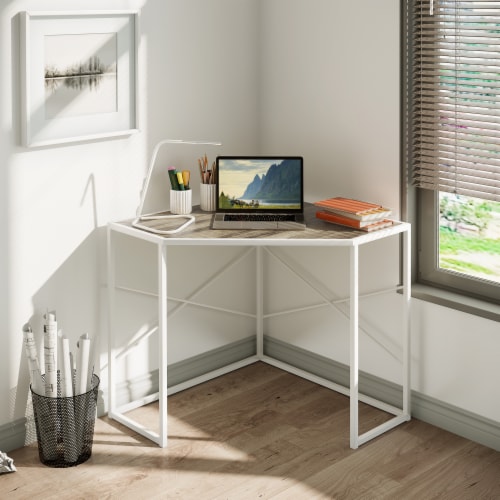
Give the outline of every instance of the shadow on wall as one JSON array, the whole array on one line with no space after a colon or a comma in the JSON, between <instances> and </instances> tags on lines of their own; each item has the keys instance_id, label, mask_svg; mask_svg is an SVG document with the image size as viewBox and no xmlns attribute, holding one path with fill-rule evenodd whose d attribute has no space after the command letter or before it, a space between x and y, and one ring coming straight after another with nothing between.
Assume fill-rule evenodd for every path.
<instances>
[{"instance_id":1,"label":"shadow on wall","mask_svg":"<svg viewBox=\"0 0 500 500\"><path fill-rule=\"evenodd\" d=\"M59 330L69 338L72 352L76 354L76 342L83 333L88 333L94 342L94 360L98 358L100 351L99 340L101 336L100 305L100 290L104 284L102 277L106 273L101 273L100 250L105 245L106 227L94 229L88 236L62 264L33 297L33 316L27 319L32 327L37 345L40 365L43 373L43 316L47 310L56 311ZM15 414L26 414L26 432L25 445L35 441L36 437L31 402L31 396L27 381L29 372L27 360L23 350L19 365L17 391L12 396L11 404L15 405ZM95 371L99 373L99 368L96 363Z\"/></svg>"},{"instance_id":2,"label":"shadow on wall","mask_svg":"<svg viewBox=\"0 0 500 500\"><path fill-rule=\"evenodd\" d=\"M48 310L56 310L58 326L70 340L73 352L79 336L86 332L93 338L98 338L100 326L100 261L102 257L99 250L104 248L105 228L98 228L96 198L94 177L91 173L82 193L82 202L90 196L92 205L92 225L94 229L88 235L82 234L83 240L33 296L33 316L24 320L31 324L37 343L40 364L43 368L43 315ZM9 332L3 335L5 353L16 352L22 339L21 330L23 325L15 323L11 313L15 299L11 276L12 254L15 250L10 233L12 214L10 192L11 175L13 153L29 151L20 146L21 142L20 29L20 15L17 11L10 19L11 34L9 50L0 51L1 68L10 68L11 82L0 78L0 95L11 95L11 100L0 99L0 117L5 117L4 123L9 121L6 117L11 116L12 126L0 130L0 143L4 145L0 150L0 182L2 189L0 200L0 219L5 237L0 240L0 310L4 325L9 325ZM36 440L29 388L29 373L27 360L23 349L18 360L7 356L7 362L0 363L0 377L4 380L10 380L18 367L17 386L9 390L9 411L12 416L26 415L27 421L25 444ZM9 9L4 4L0 12L0 20ZM1 107L4 102L12 102L11 110ZM95 341L95 355L99 354L99 345ZM30 148L31 152L45 148ZM19 329L19 337L13 329ZM34 113L43 112L43 107Z\"/></svg>"}]
</instances>

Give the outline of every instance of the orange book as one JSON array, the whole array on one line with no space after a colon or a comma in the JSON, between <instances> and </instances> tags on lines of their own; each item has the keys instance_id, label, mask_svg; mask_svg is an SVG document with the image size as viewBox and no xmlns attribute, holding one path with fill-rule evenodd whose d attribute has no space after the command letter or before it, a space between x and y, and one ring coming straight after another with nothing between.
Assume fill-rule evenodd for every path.
<instances>
[{"instance_id":1,"label":"orange book","mask_svg":"<svg viewBox=\"0 0 500 500\"><path fill-rule=\"evenodd\" d=\"M340 225L357 229L368 232L380 229L391 226L393 224L393 220L385 219L373 221L362 221L353 219L336 214L325 211L316 211L316 217L323 220Z\"/></svg>"},{"instance_id":2,"label":"orange book","mask_svg":"<svg viewBox=\"0 0 500 500\"><path fill-rule=\"evenodd\" d=\"M391 210L380 205L347 198L337 197L316 202L315 205L327 211L353 219L363 221L370 221L383 219L387 217L391 214Z\"/></svg>"}]
</instances>

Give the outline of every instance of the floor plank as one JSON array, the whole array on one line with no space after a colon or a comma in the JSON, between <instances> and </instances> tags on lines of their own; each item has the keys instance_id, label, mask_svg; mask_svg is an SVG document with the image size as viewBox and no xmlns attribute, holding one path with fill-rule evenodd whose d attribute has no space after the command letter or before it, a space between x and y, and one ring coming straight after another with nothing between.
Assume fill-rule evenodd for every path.
<instances>
[{"instance_id":1,"label":"floor plank","mask_svg":"<svg viewBox=\"0 0 500 500\"><path fill-rule=\"evenodd\" d=\"M500 453L414 419L398 427L355 450L349 449L349 401L347 397L263 363L257 363L169 397L168 404L169 446L163 449L105 416L96 420L92 458L77 467L62 469L49 468L40 463L36 444L9 453L18 469L16 473L0 476L0 498L17 499L179 499L186 500L225 499L458 499L500 499ZM388 419L390 415L366 405L360 404L360 428L362 432ZM134 418L149 426L156 425L158 420L158 403L132 411Z\"/></svg>"}]
</instances>

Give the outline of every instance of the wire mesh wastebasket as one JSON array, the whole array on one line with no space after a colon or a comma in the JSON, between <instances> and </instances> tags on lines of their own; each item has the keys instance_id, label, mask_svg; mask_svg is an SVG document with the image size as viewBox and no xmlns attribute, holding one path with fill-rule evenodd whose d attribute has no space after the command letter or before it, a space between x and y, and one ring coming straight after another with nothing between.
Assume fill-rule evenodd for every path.
<instances>
[{"instance_id":1,"label":"wire mesh wastebasket","mask_svg":"<svg viewBox=\"0 0 500 500\"><path fill-rule=\"evenodd\" d=\"M70 397L48 397L31 391L37 436L39 456L42 463L47 466L60 468L76 466L88 460L92 453L92 449L99 382L99 377L93 373L91 384L91 389L85 393Z\"/></svg>"}]
</instances>

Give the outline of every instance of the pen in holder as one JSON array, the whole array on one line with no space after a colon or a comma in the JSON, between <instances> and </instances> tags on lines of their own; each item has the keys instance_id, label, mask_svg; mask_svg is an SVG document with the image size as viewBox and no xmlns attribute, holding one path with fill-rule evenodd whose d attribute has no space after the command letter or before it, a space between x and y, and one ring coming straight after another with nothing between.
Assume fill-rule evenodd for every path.
<instances>
[{"instance_id":1,"label":"pen in holder","mask_svg":"<svg viewBox=\"0 0 500 500\"><path fill-rule=\"evenodd\" d=\"M191 188L186 190L170 190L170 213L175 214L183 215L190 214L192 210L192 192Z\"/></svg>"},{"instance_id":2,"label":"pen in holder","mask_svg":"<svg viewBox=\"0 0 500 500\"><path fill-rule=\"evenodd\" d=\"M205 211L215 211L216 203L216 184L200 184L200 208Z\"/></svg>"}]
</instances>

